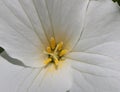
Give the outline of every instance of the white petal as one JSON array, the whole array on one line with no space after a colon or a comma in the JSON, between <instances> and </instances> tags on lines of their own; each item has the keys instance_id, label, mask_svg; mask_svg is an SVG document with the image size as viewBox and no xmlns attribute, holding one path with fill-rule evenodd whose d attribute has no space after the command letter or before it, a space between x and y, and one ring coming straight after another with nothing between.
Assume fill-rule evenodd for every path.
<instances>
[{"instance_id":1,"label":"white petal","mask_svg":"<svg viewBox=\"0 0 120 92\"><path fill-rule=\"evenodd\" d=\"M31 27L31 25L24 11L23 10L20 5L19 3L18 0L12 0L12 1L9 1L9 0L1 0L2 1L2 5L5 5L6 6L6 9L5 10L8 9L7 11L10 10L10 14L9 17L10 17L11 13L16 16L15 17L17 17L18 20L20 20L23 24L25 24L26 26ZM4 16L4 18L7 17L8 15ZM4 14L6 11L4 11ZM16 18L15 19L16 19Z\"/></svg>"},{"instance_id":2,"label":"white petal","mask_svg":"<svg viewBox=\"0 0 120 92\"><path fill-rule=\"evenodd\" d=\"M4 48L8 53L8 54L14 58L21 60L22 62L28 66L40 66L40 63L43 58L44 57L40 54L43 53L44 49L45 48L42 48L47 46L47 43L44 39L44 43L43 45L41 38L40 40L38 36L31 26L28 19L27 18L25 13L21 7L18 1L16 0L15 0L11 2L5 0L4 2L0 1L0 40L0 46ZM17 12L20 12L20 14L17 14ZM25 19L24 20L24 21L21 20ZM28 25L25 24L29 23L28 24ZM40 29L39 31L41 32Z\"/></svg>"},{"instance_id":3,"label":"white petal","mask_svg":"<svg viewBox=\"0 0 120 92\"><path fill-rule=\"evenodd\" d=\"M70 54L67 56L70 60L68 61L71 62L71 63L73 70L74 84L72 90L71 88L72 92L80 92L78 91L87 92L115 92L113 91L118 92L120 91L119 84L120 86L120 63L110 57L94 54L88 53L84 53L74 52Z\"/></svg>"},{"instance_id":4,"label":"white petal","mask_svg":"<svg viewBox=\"0 0 120 92\"><path fill-rule=\"evenodd\" d=\"M30 91L31 92L49 92L47 91L52 92L64 92L68 91L71 87L72 83L71 73L71 69L70 69L69 65L66 64L64 65L59 69L57 71L53 69L56 67L52 66L47 67L46 71L45 69L44 72L44 73L41 77L41 75L36 78L34 82L29 89Z\"/></svg>"},{"instance_id":5,"label":"white petal","mask_svg":"<svg viewBox=\"0 0 120 92\"><path fill-rule=\"evenodd\" d=\"M18 33L20 32L17 32L8 26L7 24L3 25L1 23L0 28L3 31L0 31L0 46L2 46L8 53L11 57L21 60L25 65L29 66L33 66L38 67L36 66L41 66L41 63L43 63L43 58L44 58L42 53L43 53L39 42L37 47L37 45L35 45L27 40L27 38L23 37L24 36Z\"/></svg>"},{"instance_id":6,"label":"white petal","mask_svg":"<svg viewBox=\"0 0 120 92\"><path fill-rule=\"evenodd\" d=\"M105 43L116 42L120 42L119 38L120 40L120 34L119 36L120 32L120 31L116 32L114 30L114 32L102 35L99 37L92 37L88 39L84 39L79 41L79 42L76 46L72 51L75 52L83 52L87 51L87 50L95 47L101 45Z\"/></svg>"},{"instance_id":7,"label":"white petal","mask_svg":"<svg viewBox=\"0 0 120 92\"><path fill-rule=\"evenodd\" d=\"M107 42L109 43L105 43L97 46L89 49L87 50L85 50L87 51L85 52L98 54L110 57L120 62L120 51L119 53L120 47L120 43L116 42Z\"/></svg>"},{"instance_id":8,"label":"white petal","mask_svg":"<svg viewBox=\"0 0 120 92\"><path fill-rule=\"evenodd\" d=\"M74 82L73 87L72 87L70 92L119 92L120 90L119 86L120 84L120 80L119 76L118 78L103 77L97 76L90 74L82 72L84 73L82 73L76 70L73 70L74 80Z\"/></svg>"},{"instance_id":9,"label":"white petal","mask_svg":"<svg viewBox=\"0 0 120 92\"><path fill-rule=\"evenodd\" d=\"M68 58L69 58L74 61L74 60L77 62L73 62L72 61L73 65L77 65L74 67L77 67L82 70L87 72L88 71L90 73L97 75L107 76L111 76L111 72L110 74L111 71L112 73L117 74L117 75L113 75L116 76L120 75L119 73L118 74L116 73L119 72L120 69L119 67L116 67L120 65L120 63L113 59L113 58L106 56L99 55L95 54L83 53L75 52L70 54L69 54ZM108 71L108 73L105 74L99 73L103 71L104 70ZM116 65L116 66L112 66L112 65Z\"/></svg>"},{"instance_id":10,"label":"white petal","mask_svg":"<svg viewBox=\"0 0 120 92\"><path fill-rule=\"evenodd\" d=\"M34 69L20 67L18 66L13 65L8 63L7 61L0 57L1 64L0 71L1 74L0 79L0 91L5 92L49 92L47 91L52 92L64 92L69 89L70 89L71 85L71 80L69 75L70 71L69 72L69 67L65 67L57 71L51 71L46 68L47 69L38 69L32 68Z\"/></svg>"},{"instance_id":11,"label":"white petal","mask_svg":"<svg viewBox=\"0 0 120 92\"><path fill-rule=\"evenodd\" d=\"M37 43L39 42L40 44L39 39L31 26L31 25L28 19L27 18L25 13L21 7L18 1L16 0L12 0L12 2L10 2L6 0L2 1L4 2L0 1L1 6L0 4L0 21L1 27L2 25L11 27L14 31L18 32L19 34L23 36L23 38L25 38L32 43L36 45L38 45ZM7 32L3 30L6 34Z\"/></svg>"},{"instance_id":12,"label":"white petal","mask_svg":"<svg viewBox=\"0 0 120 92\"><path fill-rule=\"evenodd\" d=\"M113 59L110 57L102 55L92 53L78 52L73 52L69 54L65 57L73 60L77 60L76 61L78 60L79 62L83 62L88 64L99 65L107 63L115 63Z\"/></svg>"},{"instance_id":13,"label":"white petal","mask_svg":"<svg viewBox=\"0 0 120 92\"><path fill-rule=\"evenodd\" d=\"M83 35L83 37L87 38L89 37L98 36L102 36L100 35L111 33L109 32L119 31L120 25L119 27L120 20L119 22L120 18L120 15L119 17L120 12L119 11L119 7L110 0L96 0L98 1L92 0L88 8L88 14L87 18L88 17L86 21L85 32ZM93 16L95 17L92 17Z\"/></svg>"},{"instance_id":14,"label":"white petal","mask_svg":"<svg viewBox=\"0 0 120 92\"><path fill-rule=\"evenodd\" d=\"M31 9L31 7L27 7L31 4L30 1L31 0L20 0L21 2L21 4L24 8L32 20L33 21L38 20L34 19L33 14L36 14L36 15L38 14L40 21L41 24L49 39L52 36L54 36L58 42L61 41L62 41L70 47L68 48L72 47L79 37L81 32L81 28L83 24L84 18L84 16L86 12L86 10L89 0L68 0L70 1L64 0L33 0L33 2L35 8L37 12L37 14L35 12L33 13L34 9ZM28 11L30 12L27 12Z\"/></svg>"},{"instance_id":15,"label":"white petal","mask_svg":"<svg viewBox=\"0 0 120 92\"><path fill-rule=\"evenodd\" d=\"M120 30L119 32L120 26L119 27L120 21L120 16L119 7L110 0L91 0L90 5L89 3L88 10L86 20L83 33L82 34L81 38L76 48L72 50L77 51L77 50L79 51L83 51L90 48L100 44L103 43L113 41L118 41L120 38Z\"/></svg>"},{"instance_id":16,"label":"white petal","mask_svg":"<svg viewBox=\"0 0 120 92\"><path fill-rule=\"evenodd\" d=\"M18 0L21 6L29 19L31 23L34 30L43 44L47 44L48 46L48 41L49 41L48 37L51 36L52 36L52 34L49 28L51 27L49 27L49 23L47 20L47 24L44 25L48 25L48 27L44 27L43 22L41 22L41 20L38 14L38 12L37 12L33 2L33 0ZM45 14L41 12L43 15L43 16L47 16ZM47 19L44 19L45 22ZM38 6L41 7L41 6L42 5ZM44 9L43 7L42 9ZM47 29L47 33L46 31Z\"/></svg>"},{"instance_id":17,"label":"white petal","mask_svg":"<svg viewBox=\"0 0 120 92\"><path fill-rule=\"evenodd\" d=\"M20 66L13 65L9 63L8 62L8 61L4 59L0 56L0 74L1 72L0 81L0 91L3 92L15 92L15 91L18 86L19 83L21 83L19 82L23 80L23 76L24 78L30 71L29 70L25 71L24 71L23 67L18 67Z\"/></svg>"}]
</instances>

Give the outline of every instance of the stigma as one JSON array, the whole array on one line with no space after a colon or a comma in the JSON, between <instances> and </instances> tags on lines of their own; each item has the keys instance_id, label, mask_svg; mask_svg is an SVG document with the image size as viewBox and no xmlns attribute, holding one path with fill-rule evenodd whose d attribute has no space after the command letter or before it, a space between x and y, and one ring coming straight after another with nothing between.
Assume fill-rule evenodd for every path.
<instances>
[{"instance_id":1,"label":"stigma","mask_svg":"<svg viewBox=\"0 0 120 92\"><path fill-rule=\"evenodd\" d=\"M64 46L62 45L64 45L62 41L58 43L56 43L56 41L54 37L51 37L50 40L50 46L46 47L46 49L44 53L47 54L47 58L44 62L45 65L48 65L52 63L56 66L58 66L61 61L64 61L64 58L63 58L67 53L68 52L65 48L64 50Z\"/></svg>"}]
</instances>

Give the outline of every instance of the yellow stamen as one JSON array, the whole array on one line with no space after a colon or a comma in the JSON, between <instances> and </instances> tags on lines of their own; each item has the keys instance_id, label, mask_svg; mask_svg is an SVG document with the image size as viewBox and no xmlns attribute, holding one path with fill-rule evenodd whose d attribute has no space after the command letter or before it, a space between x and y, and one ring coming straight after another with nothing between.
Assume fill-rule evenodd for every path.
<instances>
[{"instance_id":1,"label":"yellow stamen","mask_svg":"<svg viewBox=\"0 0 120 92\"><path fill-rule=\"evenodd\" d=\"M44 63L46 65L48 65L52 60L53 59L49 58L45 60Z\"/></svg>"},{"instance_id":2,"label":"yellow stamen","mask_svg":"<svg viewBox=\"0 0 120 92\"><path fill-rule=\"evenodd\" d=\"M58 49L59 51L62 50L63 44L63 42L60 42L58 45Z\"/></svg>"},{"instance_id":3,"label":"yellow stamen","mask_svg":"<svg viewBox=\"0 0 120 92\"><path fill-rule=\"evenodd\" d=\"M53 64L57 67L55 68L59 67L60 63L64 60L63 56L66 54L67 54L68 51L65 49L63 49L63 42L62 41L58 43L56 43L56 41L54 37L51 37L50 40L50 46L48 46L44 52L44 53L48 55L48 57L44 62L45 65Z\"/></svg>"},{"instance_id":4,"label":"yellow stamen","mask_svg":"<svg viewBox=\"0 0 120 92\"><path fill-rule=\"evenodd\" d=\"M59 61L57 59L54 61L56 66L58 66Z\"/></svg>"},{"instance_id":5,"label":"yellow stamen","mask_svg":"<svg viewBox=\"0 0 120 92\"><path fill-rule=\"evenodd\" d=\"M55 39L53 37L52 36L50 40L51 48L54 49L55 49L56 43Z\"/></svg>"},{"instance_id":6,"label":"yellow stamen","mask_svg":"<svg viewBox=\"0 0 120 92\"><path fill-rule=\"evenodd\" d=\"M67 52L67 50L63 49L65 50L62 50L59 54L60 57L65 55Z\"/></svg>"},{"instance_id":7,"label":"yellow stamen","mask_svg":"<svg viewBox=\"0 0 120 92\"><path fill-rule=\"evenodd\" d=\"M50 47L47 47L47 52L49 53L53 52L52 51Z\"/></svg>"}]
</instances>

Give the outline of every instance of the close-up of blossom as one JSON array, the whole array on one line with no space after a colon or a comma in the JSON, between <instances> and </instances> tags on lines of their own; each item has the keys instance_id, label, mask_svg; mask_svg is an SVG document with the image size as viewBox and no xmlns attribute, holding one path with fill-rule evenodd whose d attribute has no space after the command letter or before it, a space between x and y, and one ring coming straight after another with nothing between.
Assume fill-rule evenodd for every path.
<instances>
[{"instance_id":1,"label":"close-up of blossom","mask_svg":"<svg viewBox=\"0 0 120 92\"><path fill-rule=\"evenodd\" d=\"M3 48L0 55L0 92L120 92L120 9L119 5L111 0L0 0L0 47Z\"/></svg>"}]
</instances>

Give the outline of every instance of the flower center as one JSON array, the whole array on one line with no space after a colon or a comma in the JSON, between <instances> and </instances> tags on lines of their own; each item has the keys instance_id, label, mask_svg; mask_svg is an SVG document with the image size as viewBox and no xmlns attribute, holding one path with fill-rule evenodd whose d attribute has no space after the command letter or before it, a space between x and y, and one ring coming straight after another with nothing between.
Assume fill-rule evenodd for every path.
<instances>
[{"instance_id":1,"label":"flower center","mask_svg":"<svg viewBox=\"0 0 120 92\"><path fill-rule=\"evenodd\" d=\"M54 65L58 66L59 62L64 60L63 56L64 58L64 56L67 52L67 50L63 48L63 42L62 41L58 43L56 43L55 38L51 37L50 42L50 46L47 47L45 52L43 52L49 56L47 58L44 62L45 65L49 65L51 63L56 64Z\"/></svg>"}]
</instances>

